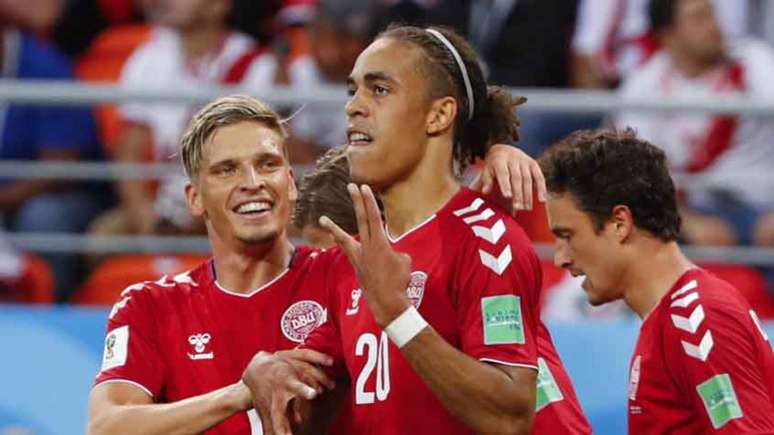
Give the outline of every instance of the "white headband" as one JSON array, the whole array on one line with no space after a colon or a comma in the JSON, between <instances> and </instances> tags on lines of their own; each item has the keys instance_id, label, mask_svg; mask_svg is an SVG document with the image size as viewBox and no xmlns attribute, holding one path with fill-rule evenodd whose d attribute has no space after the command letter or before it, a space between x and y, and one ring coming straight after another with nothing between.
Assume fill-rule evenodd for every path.
<instances>
[{"instance_id":1,"label":"white headband","mask_svg":"<svg viewBox=\"0 0 774 435\"><path fill-rule=\"evenodd\" d=\"M467 99L469 103L469 107L468 120L473 119L475 102L471 84L465 65L460 55L451 42L440 32L434 29L426 29L426 31L441 41L448 49L452 54L455 59L461 73L464 83L466 89Z\"/></svg>"}]
</instances>

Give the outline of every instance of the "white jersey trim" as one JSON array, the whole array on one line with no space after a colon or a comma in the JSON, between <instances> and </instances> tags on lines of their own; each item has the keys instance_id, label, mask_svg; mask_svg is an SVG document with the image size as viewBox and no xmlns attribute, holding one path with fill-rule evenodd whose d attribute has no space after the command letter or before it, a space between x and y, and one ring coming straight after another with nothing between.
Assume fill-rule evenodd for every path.
<instances>
[{"instance_id":1,"label":"white jersey trim","mask_svg":"<svg viewBox=\"0 0 774 435\"><path fill-rule=\"evenodd\" d=\"M117 379L108 379L103 381L96 384L92 387L92 391L93 389L100 385L111 383L124 383L131 384L140 388L152 398L154 398L154 394L151 393L149 389L142 385L134 381L119 378Z\"/></svg>"},{"instance_id":2,"label":"white jersey trim","mask_svg":"<svg viewBox=\"0 0 774 435\"><path fill-rule=\"evenodd\" d=\"M405 237L410 234L416 231L436 218L436 214L432 214L429 218L410 229L398 236L394 238L392 237L386 224L385 225L385 232L388 239L393 244L398 242Z\"/></svg>"},{"instance_id":3,"label":"white jersey trim","mask_svg":"<svg viewBox=\"0 0 774 435\"><path fill-rule=\"evenodd\" d=\"M494 363L512 367L522 367L532 369L539 371L538 367L535 365L516 363L505 362L503 361L490 358L479 358L479 361L483 362Z\"/></svg>"},{"instance_id":4,"label":"white jersey trim","mask_svg":"<svg viewBox=\"0 0 774 435\"><path fill-rule=\"evenodd\" d=\"M214 281L216 288L225 293L234 296L245 298L249 298L270 286L283 277L290 269L286 268L277 276L265 284L257 288L246 293L241 293L237 292L227 289L217 282L217 280Z\"/></svg>"}]
</instances>

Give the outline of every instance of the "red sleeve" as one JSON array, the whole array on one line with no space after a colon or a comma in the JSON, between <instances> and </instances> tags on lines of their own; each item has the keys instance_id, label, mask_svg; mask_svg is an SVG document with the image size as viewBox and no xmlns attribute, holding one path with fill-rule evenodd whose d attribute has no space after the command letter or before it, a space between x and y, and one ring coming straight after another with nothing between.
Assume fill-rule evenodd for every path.
<instances>
[{"instance_id":1,"label":"red sleeve","mask_svg":"<svg viewBox=\"0 0 774 435\"><path fill-rule=\"evenodd\" d=\"M162 388L162 383L165 370L157 340L155 320L150 299L150 290L143 284L138 284L125 289L120 300L113 307L109 316L101 372L96 376L95 386L105 382L118 381L127 382L137 385L153 397L157 398Z\"/></svg>"},{"instance_id":2,"label":"red sleeve","mask_svg":"<svg viewBox=\"0 0 774 435\"><path fill-rule=\"evenodd\" d=\"M457 324L461 339L462 351L480 360L505 364L526 366L537 369L538 300L541 276L541 270L534 251L518 225L508 217L503 216L499 219L492 219L479 227L490 230L489 237L470 236L466 238L459 254L454 286L457 300Z\"/></svg>"},{"instance_id":3,"label":"red sleeve","mask_svg":"<svg viewBox=\"0 0 774 435\"><path fill-rule=\"evenodd\" d=\"M706 433L734 434L741 433L774 433L774 406L769 395L765 373L760 360L762 353L760 333L749 314L740 309L735 309L729 301L708 300L701 296L694 303L687 306L670 306L668 318L664 317L664 356L682 391L685 399L690 401L704 423Z\"/></svg>"}]
</instances>

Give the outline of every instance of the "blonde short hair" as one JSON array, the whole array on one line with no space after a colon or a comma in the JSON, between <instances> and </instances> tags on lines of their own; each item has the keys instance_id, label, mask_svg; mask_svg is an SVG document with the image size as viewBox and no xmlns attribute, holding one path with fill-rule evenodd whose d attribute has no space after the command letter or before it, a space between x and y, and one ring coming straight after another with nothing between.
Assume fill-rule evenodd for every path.
<instances>
[{"instance_id":1,"label":"blonde short hair","mask_svg":"<svg viewBox=\"0 0 774 435\"><path fill-rule=\"evenodd\" d=\"M219 128L245 121L253 121L261 123L276 131L283 138L283 154L288 161L288 152L284 142L288 135L283 122L279 115L266 104L255 98L245 95L231 95L214 100L201 109L191 120L181 140L181 151L183 164L189 179L193 180L198 177L203 153L203 147L212 137L215 131Z\"/></svg>"}]
</instances>

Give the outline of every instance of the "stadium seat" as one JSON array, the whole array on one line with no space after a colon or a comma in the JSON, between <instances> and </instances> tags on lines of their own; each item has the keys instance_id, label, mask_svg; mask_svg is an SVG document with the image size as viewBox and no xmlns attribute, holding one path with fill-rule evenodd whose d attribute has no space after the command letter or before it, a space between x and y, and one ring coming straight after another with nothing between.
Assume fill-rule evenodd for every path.
<instances>
[{"instance_id":1,"label":"stadium seat","mask_svg":"<svg viewBox=\"0 0 774 435\"><path fill-rule=\"evenodd\" d=\"M20 292L20 302L24 302L40 304L54 303L54 279L52 271L46 261L40 257L30 254L25 254L23 269L18 285Z\"/></svg>"},{"instance_id":2,"label":"stadium seat","mask_svg":"<svg viewBox=\"0 0 774 435\"><path fill-rule=\"evenodd\" d=\"M174 275L192 269L210 257L199 255L174 255L170 256L143 254L123 255L110 258L101 263L83 285L73 299L75 303L91 305L109 305L115 303L120 293L127 287L138 282L149 281L155 281L164 275Z\"/></svg>"},{"instance_id":3,"label":"stadium seat","mask_svg":"<svg viewBox=\"0 0 774 435\"><path fill-rule=\"evenodd\" d=\"M76 74L79 79L89 82L101 82L114 83L118 82L124 64L135 49L149 38L152 29L147 24L128 24L111 27L107 29L95 39L88 51L81 56L76 63ZM121 124L113 105L103 105L95 108L95 116L101 141L105 145L107 153L112 156L113 148L121 129Z\"/></svg>"},{"instance_id":4,"label":"stadium seat","mask_svg":"<svg viewBox=\"0 0 774 435\"><path fill-rule=\"evenodd\" d=\"M774 319L774 294L769 291L767 282L761 273L757 270L748 266L711 263L708 264L701 264L702 267L714 274L718 277L734 285L745 297L761 319Z\"/></svg>"}]
</instances>

